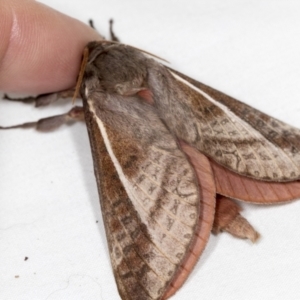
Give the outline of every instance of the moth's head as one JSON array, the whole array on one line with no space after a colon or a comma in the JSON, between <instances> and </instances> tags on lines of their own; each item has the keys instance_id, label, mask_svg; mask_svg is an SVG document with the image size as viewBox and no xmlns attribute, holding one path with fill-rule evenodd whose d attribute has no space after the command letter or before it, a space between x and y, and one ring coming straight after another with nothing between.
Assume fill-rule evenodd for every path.
<instances>
[{"instance_id":1,"label":"moth's head","mask_svg":"<svg viewBox=\"0 0 300 300\"><path fill-rule=\"evenodd\" d=\"M87 44L85 48L88 50L88 59L87 63L92 63L98 55L102 53L104 50L112 44L106 41L92 41Z\"/></svg>"},{"instance_id":2,"label":"moth's head","mask_svg":"<svg viewBox=\"0 0 300 300\"><path fill-rule=\"evenodd\" d=\"M116 93L124 95L129 94L140 89L144 89L145 82L147 75L147 62L148 60L142 52L129 46L113 42L105 41L99 41L97 42L90 42L86 47L88 54L83 76L82 84L88 88L90 87L96 90L109 93Z\"/></svg>"}]
</instances>

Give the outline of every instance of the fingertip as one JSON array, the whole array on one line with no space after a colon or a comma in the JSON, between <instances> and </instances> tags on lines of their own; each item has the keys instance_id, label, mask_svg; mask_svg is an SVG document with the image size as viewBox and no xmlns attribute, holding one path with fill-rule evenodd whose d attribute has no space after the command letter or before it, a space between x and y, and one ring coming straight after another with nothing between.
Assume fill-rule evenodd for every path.
<instances>
[{"instance_id":1,"label":"fingertip","mask_svg":"<svg viewBox=\"0 0 300 300\"><path fill-rule=\"evenodd\" d=\"M102 39L102 37L93 29L79 21L54 10L43 4L33 1L23 0L21 1L0 1L1 5L1 13L0 17L1 21L2 41L0 49L0 89L9 92L36 93L44 93L57 91L66 89L74 86L79 69L83 48L89 41Z\"/></svg>"}]
</instances>

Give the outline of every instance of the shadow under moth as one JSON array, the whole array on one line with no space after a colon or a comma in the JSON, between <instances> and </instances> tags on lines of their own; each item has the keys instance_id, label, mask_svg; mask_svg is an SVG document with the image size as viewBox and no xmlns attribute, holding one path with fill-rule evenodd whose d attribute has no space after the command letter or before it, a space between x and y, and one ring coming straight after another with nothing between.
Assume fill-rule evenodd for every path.
<instances>
[{"instance_id":1,"label":"shadow under moth","mask_svg":"<svg viewBox=\"0 0 300 300\"><path fill-rule=\"evenodd\" d=\"M16 126L6 127L1 129L35 126L40 130L51 130L70 120L85 118L90 140L98 189L113 271L121 298L135 300L166 299L173 295L186 280L207 244L211 231L215 233L226 231L239 238L247 238L254 242L260 236L240 213L240 207L233 199L260 204L283 203L300 197L300 131L216 90L167 67L143 51L116 42L101 41L90 43L86 46L78 86L84 107L75 107L66 114ZM36 105L45 105L69 95L68 91L36 97Z\"/></svg>"}]
</instances>

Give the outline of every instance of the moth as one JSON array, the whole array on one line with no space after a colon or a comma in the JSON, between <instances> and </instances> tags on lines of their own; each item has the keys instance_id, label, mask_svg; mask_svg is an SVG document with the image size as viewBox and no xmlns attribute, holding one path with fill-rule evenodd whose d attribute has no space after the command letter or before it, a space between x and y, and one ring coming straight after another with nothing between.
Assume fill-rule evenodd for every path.
<instances>
[{"instance_id":1,"label":"moth","mask_svg":"<svg viewBox=\"0 0 300 300\"><path fill-rule=\"evenodd\" d=\"M90 140L98 189L113 271L121 298L133 300L166 299L172 296L183 284L198 260L208 241L211 231L215 233L226 231L237 237L255 241L259 235L249 223L240 214L240 207L233 199L260 204L279 203L300 198L300 131L237 100L165 66L145 52L123 44L107 41L90 42L85 49L83 63L77 86L83 101L83 108L75 107L66 114L7 128L35 126L40 130L54 129L69 120L85 118ZM64 93L39 96L36 100L37 105L44 105L70 94Z\"/></svg>"}]
</instances>

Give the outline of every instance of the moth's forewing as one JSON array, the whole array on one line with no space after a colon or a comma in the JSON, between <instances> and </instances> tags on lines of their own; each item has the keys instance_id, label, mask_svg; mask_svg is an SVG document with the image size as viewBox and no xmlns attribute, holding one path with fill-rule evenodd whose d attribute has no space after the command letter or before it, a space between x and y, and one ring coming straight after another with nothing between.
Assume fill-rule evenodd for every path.
<instances>
[{"instance_id":1,"label":"moth's forewing","mask_svg":"<svg viewBox=\"0 0 300 300\"><path fill-rule=\"evenodd\" d=\"M176 272L188 253L188 249L195 239L195 232L199 219L199 189L194 171L184 154L180 150L173 137L160 120L150 105L141 102L139 98L118 96L105 93L98 93L89 88L90 81L87 79L84 84L83 98L91 144L102 209L113 268L116 280L122 299L160 299L165 292Z\"/></svg>"},{"instance_id":2,"label":"moth's forewing","mask_svg":"<svg viewBox=\"0 0 300 300\"><path fill-rule=\"evenodd\" d=\"M292 157L290 159L299 163L300 147L300 130L260 111L215 89L212 88L186 76L185 77L187 80L206 93L214 99L229 108L235 114L272 143ZM273 180L277 180L275 176ZM291 177L295 176L293 173Z\"/></svg>"},{"instance_id":3,"label":"moth's forewing","mask_svg":"<svg viewBox=\"0 0 300 300\"><path fill-rule=\"evenodd\" d=\"M223 94L209 88L183 75L177 72L172 71L168 74L162 65L160 69L163 74L159 80L156 79L154 93L161 116L174 134L188 143L194 146L220 164L239 174L261 180L272 181L292 181L300 178L300 131L284 123L267 116ZM149 74L149 78L157 76L156 70Z\"/></svg>"},{"instance_id":4,"label":"moth's forewing","mask_svg":"<svg viewBox=\"0 0 300 300\"><path fill-rule=\"evenodd\" d=\"M142 269L145 264L137 265L141 262L138 256L130 264L123 260L123 250L126 254L127 260L130 261L130 252L134 252L134 247L130 248L131 242L127 241L128 245L123 246L124 240L132 235L140 235L140 240L145 240L143 233L143 229L140 225L138 217L132 207L128 196L120 180L117 172L107 151L98 126L92 115L87 110L86 115L86 120L90 138L93 156L95 172L100 199L101 209L103 217L111 260L112 265L120 295L124 299L131 299L131 293L142 299L148 299L149 296L140 285L138 278L133 276L132 267L137 270L140 266ZM136 224L136 231L131 229L128 233L123 226L124 222ZM128 284L131 288L126 287Z\"/></svg>"},{"instance_id":5,"label":"moth's forewing","mask_svg":"<svg viewBox=\"0 0 300 300\"><path fill-rule=\"evenodd\" d=\"M300 197L300 182L296 181L299 167L300 134L300 130L267 115L227 95L186 76L176 71L171 70L195 86L208 95L207 99L211 98L225 106L238 117L235 120L249 124L254 132L251 136L246 134L239 142L240 147L237 147L237 152L231 154L235 158L240 148L244 147L242 143L250 145L256 152L256 158L252 155L241 155L241 160L236 162L236 168L231 168L222 153L212 151L206 154L212 158L212 165L215 176L217 192L223 195L234 198L255 203L278 203L292 200ZM272 176L266 178L261 178L261 176L253 176L247 173L239 172L239 165L242 160L252 160L252 165L256 167L261 167ZM227 134L227 140L222 137L225 133L225 126L221 135L216 131L209 131L213 133L212 140L220 145L223 143L235 142L234 137L230 138L230 130ZM200 102L193 101L193 110L197 111L198 106L201 111L203 96L199 95ZM273 157L264 154L270 153L269 148L265 146L271 144L273 144ZM215 104L211 102L211 106L207 108L212 114L216 109ZM259 138L263 147L255 148L260 143L255 142L254 138ZM286 175L283 177L278 176L279 172ZM223 118L229 118L230 116L223 115ZM210 120L205 120L208 124ZM201 128L205 132L205 127ZM285 160L286 165L282 164ZM250 176L241 176L241 174ZM267 179L263 182L261 179ZM277 162L281 159L281 163Z\"/></svg>"}]
</instances>

